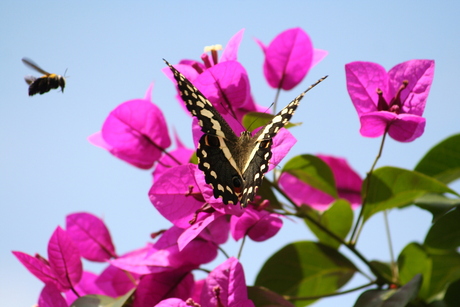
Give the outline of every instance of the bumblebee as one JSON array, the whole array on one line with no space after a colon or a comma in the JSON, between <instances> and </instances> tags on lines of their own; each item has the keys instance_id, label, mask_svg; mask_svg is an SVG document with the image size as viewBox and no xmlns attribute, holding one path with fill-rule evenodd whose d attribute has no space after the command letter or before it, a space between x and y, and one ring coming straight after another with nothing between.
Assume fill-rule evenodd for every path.
<instances>
[{"instance_id":1,"label":"bumblebee","mask_svg":"<svg viewBox=\"0 0 460 307\"><path fill-rule=\"evenodd\" d=\"M52 89L56 89L60 87L63 93L66 81L66 80L63 76L49 73L39 67L36 63L31 60L27 58L23 58L22 60L25 65L43 74L43 76L39 77L29 76L25 76L25 80L28 85L29 83L29 96L32 96L38 93L43 94L50 91Z\"/></svg>"}]
</instances>

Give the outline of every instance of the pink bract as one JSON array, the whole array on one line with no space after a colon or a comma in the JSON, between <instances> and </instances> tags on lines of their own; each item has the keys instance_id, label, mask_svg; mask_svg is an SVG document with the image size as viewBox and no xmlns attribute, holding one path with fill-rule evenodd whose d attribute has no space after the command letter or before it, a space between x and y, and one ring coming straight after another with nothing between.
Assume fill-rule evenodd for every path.
<instances>
[{"instance_id":1,"label":"pink bract","mask_svg":"<svg viewBox=\"0 0 460 307\"><path fill-rule=\"evenodd\" d=\"M422 117L426 102L434 75L435 62L431 60L412 60L396 65L387 73L380 64L369 62L353 62L345 65L348 92L360 119L361 126L360 133L366 137L377 137L382 135L386 132L394 139L401 142L410 142L421 136L424 131L426 120Z\"/></svg>"}]
</instances>

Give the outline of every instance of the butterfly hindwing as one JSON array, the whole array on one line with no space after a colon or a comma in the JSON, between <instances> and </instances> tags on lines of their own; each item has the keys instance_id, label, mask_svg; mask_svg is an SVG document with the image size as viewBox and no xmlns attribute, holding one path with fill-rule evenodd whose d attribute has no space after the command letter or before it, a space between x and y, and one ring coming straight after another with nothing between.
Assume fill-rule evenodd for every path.
<instances>
[{"instance_id":1,"label":"butterfly hindwing","mask_svg":"<svg viewBox=\"0 0 460 307\"><path fill-rule=\"evenodd\" d=\"M227 150L231 153L225 141L222 137L208 134L204 134L200 139L197 150L197 156L199 160L199 169L203 171L205 175L205 181L210 184L213 190L213 194L215 198L221 197L225 204L238 204L240 187L242 184L242 174L240 173L236 164L232 165L235 162L231 156L229 161L228 153L226 157Z\"/></svg>"}]
</instances>

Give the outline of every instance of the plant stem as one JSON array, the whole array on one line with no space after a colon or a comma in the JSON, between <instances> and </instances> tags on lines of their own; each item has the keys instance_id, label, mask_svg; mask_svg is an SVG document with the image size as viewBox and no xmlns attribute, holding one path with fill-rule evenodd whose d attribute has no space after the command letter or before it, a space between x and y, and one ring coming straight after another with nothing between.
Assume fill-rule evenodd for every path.
<instances>
[{"instance_id":1,"label":"plant stem","mask_svg":"<svg viewBox=\"0 0 460 307\"><path fill-rule=\"evenodd\" d=\"M244 244L246 239L246 235L244 236L243 237L242 241L237 257L238 261L239 260L241 256Z\"/></svg>"},{"instance_id":2,"label":"plant stem","mask_svg":"<svg viewBox=\"0 0 460 307\"><path fill-rule=\"evenodd\" d=\"M394 253L392 245L391 235L390 230L388 218L388 210L384 210L384 218L386 231L389 248L390 256L391 270L392 274L393 282L397 282L399 278L398 269L395 262Z\"/></svg>"},{"instance_id":3,"label":"plant stem","mask_svg":"<svg viewBox=\"0 0 460 307\"><path fill-rule=\"evenodd\" d=\"M358 239L360 233L360 229L358 232L358 228L360 228L363 226L363 222L362 221L363 215L367 200L367 198L370 186L371 176L378 161L382 154L385 141L388 129L388 127L387 127L383 135L378 153L372 165L370 170L367 174L365 190L363 192L363 199L361 209L350 239L350 244L355 245Z\"/></svg>"},{"instance_id":4,"label":"plant stem","mask_svg":"<svg viewBox=\"0 0 460 307\"><path fill-rule=\"evenodd\" d=\"M371 282L361 286L344 291L321 295L311 296L302 297L288 296L284 295L283 297L287 300L314 300L323 298L327 297L331 297L345 294L360 290L364 288L366 288L375 284L375 282Z\"/></svg>"}]
</instances>

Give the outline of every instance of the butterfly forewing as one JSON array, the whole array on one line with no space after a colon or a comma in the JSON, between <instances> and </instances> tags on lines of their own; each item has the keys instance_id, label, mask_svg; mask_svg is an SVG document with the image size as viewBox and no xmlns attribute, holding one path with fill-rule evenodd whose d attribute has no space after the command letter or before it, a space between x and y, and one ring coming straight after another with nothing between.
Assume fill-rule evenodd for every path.
<instances>
[{"instance_id":1,"label":"butterfly forewing","mask_svg":"<svg viewBox=\"0 0 460 307\"><path fill-rule=\"evenodd\" d=\"M196 117L201 128L204 133L199 142L197 150L197 156L199 160L198 167L205 173L205 180L212 188L215 199L221 197L225 204L235 204L239 201L242 207L253 201L258 188L262 182L264 175L268 170L272 154L271 150L273 139L281 128L287 124L305 93L322 80L317 82L302 93L276 115L267 126L263 127L253 137L249 131L244 131L238 138L228 124L201 92L186 78L171 65L165 61L172 71L177 82L181 97L192 115Z\"/></svg>"}]
</instances>

